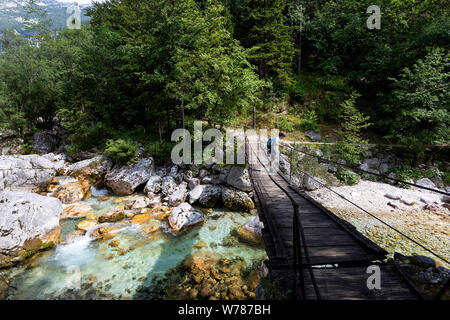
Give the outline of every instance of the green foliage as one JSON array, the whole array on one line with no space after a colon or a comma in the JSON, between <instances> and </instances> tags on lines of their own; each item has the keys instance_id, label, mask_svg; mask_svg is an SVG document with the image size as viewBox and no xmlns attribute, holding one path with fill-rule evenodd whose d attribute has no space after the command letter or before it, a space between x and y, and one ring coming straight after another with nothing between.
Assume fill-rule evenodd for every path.
<instances>
[{"instance_id":1,"label":"green foliage","mask_svg":"<svg viewBox=\"0 0 450 320\"><path fill-rule=\"evenodd\" d=\"M300 129L305 131L310 130L315 130L315 131L319 130L318 117L315 111L313 110L309 110L304 113L302 119L300 127Z\"/></svg>"},{"instance_id":2,"label":"green foliage","mask_svg":"<svg viewBox=\"0 0 450 320\"><path fill-rule=\"evenodd\" d=\"M419 59L412 69L405 68L398 79L392 79L394 82L394 90L392 94L392 101L386 109L394 117L390 123L392 135L390 136L397 138L402 144L413 146L420 151L432 144L443 144L449 142L450 132L450 53L443 49L437 48L433 48L427 56L423 60Z\"/></svg>"},{"instance_id":3,"label":"green foliage","mask_svg":"<svg viewBox=\"0 0 450 320\"><path fill-rule=\"evenodd\" d=\"M150 143L145 146L145 153L148 154L154 158L159 160L164 161L170 160L172 148L173 148L174 144L170 142L164 142L164 141L161 143L157 141Z\"/></svg>"},{"instance_id":4,"label":"green foliage","mask_svg":"<svg viewBox=\"0 0 450 320\"><path fill-rule=\"evenodd\" d=\"M342 109L341 122L341 129L336 131L340 138L340 140L336 143L334 152L336 158L344 159L348 165L353 165L361 158L363 149L364 150L368 148L362 145L368 142L361 138L361 130L365 129L371 125L368 121L369 117L362 114L355 106L355 102L358 96L356 93L353 93L348 100L344 101L341 105Z\"/></svg>"},{"instance_id":5,"label":"green foliage","mask_svg":"<svg viewBox=\"0 0 450 320\"><path fill-rule=\"evenodd\" d=\"M344 168L339 168L336 174L337 178L342 182L348 185L354 185L358 184L360 180L360 176L357 174L351 171L343 169Z\"/></svg>"},{"instance_id":6,"label":"green foliage","mask_svg":"<svg viewBox=\"0 0 450 320\"><path fill-rule=\"evenodd\" d=\"M117 139L119 140L107 140L106 147L104 153L109 156L114 160L122 163L126 163L132 161L136 157L138 149L138 145L134 142L129 140Z\"/></svg>"},{"instance_id":7,"label":"green foliage","mask_svg":"<svg viewBox=\"0 0 450 320\"><path fill-rule=\"evenodd\" d=\"M419 180L422 176L422 172L419 169L413 168L409 166L401 166L396 168L392 168L388 171L391 173L391 172L395 174L398 180L407 181L415 181ZM399 186L403 188L409 189L411 187L408 185L403 183L399 183Z\"/></svg>"},{"instance_id":8,"label":"green foliage","mask_svg":"<svg viewBox=\"0 0 450 320\"><path fill-rule=\"evenodd\" d=\"M281 131L285 131L292 132L294 129L294 127L288 117L284 116L277 118L278 127Z\"/></svg>"}]
</instances>

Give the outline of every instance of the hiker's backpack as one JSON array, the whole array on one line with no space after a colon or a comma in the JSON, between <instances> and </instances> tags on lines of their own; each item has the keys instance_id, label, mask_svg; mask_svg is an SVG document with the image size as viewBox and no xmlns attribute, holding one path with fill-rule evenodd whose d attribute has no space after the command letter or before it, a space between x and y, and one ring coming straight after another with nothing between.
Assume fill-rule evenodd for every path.
<instances>
[{"instance_id":1,"label":"hiker's backpack","mask_svg":"<svg viewBox=\"0 0 450 320\"><path fill-rule=\"evenodd\" d=\"M271 153L272 145L272 137L270 137L267 142L267 147L269 155Z\"/></svg>"}]
</instances>

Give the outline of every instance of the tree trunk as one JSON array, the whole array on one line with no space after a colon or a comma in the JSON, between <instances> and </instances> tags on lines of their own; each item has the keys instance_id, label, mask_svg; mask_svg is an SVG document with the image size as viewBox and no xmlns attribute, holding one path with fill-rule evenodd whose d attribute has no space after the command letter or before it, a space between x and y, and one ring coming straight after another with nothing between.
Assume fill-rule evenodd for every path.
<instances>
[{"instance_id":1,"label":"tree trunk","mask_svg":"<svg viewBox=\"0 0 450 320\"><path fill-rule=\"evenodd\" d=\"M182 100L181 108L182 114L182 128L185 129L185 121L184 106L184 100Z\"/></svg>"},{"instance_id":2,"label":"tree trunk","mask_svg":"<svg viewBox=\"0 0 450 320\"><path fill-rule=\"evenodd\" d=\"M253 106L253 129L256 129L256 107L254 103Z\"/></svg>"},{"instance_id":3,"label":"tree trunk","mask_svg":"<svg viewBox=\"0 0 450 320\"><path fill-rule=\"evenodd\" d=\"M301 56L302 52L301 48L302 44L302 35L300 30L299 41L299 50L298 59L297 72L299 76L301 72Z\"/></svg>"}]
</instances>

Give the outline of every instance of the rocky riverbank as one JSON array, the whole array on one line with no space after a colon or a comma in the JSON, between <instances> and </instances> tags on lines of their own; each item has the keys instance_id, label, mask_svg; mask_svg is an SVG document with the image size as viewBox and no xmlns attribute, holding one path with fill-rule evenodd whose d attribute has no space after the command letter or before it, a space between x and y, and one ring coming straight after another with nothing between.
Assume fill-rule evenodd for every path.
<instances>
[{"instance_id":1,"label":"rocky riverbank","mask_svg":"<svg viewBox=\"0 0 450 320\"><path fill-rule=\"evenodd\" d=\"M252 198L251 185L247 169L240 166L156 166L152 158L145 158L129 165L115 164L107 157L97 156L71 164L63 156L50 154L41 156L1 156L0 163L11 172L3 176L2 193L5 218L11 227L10 237L0 237L0 248L3 269L0 273L3 298L86 299L122 299L167 298L171 293L166 279L188 275L193 282L180 281L178 294L184 295L189 286L189 297L201 299L254 299L258 275L255 271L266 257L261 236L262 223L258 219ZM81 287L75 290L67 288L67 268L81 271ZM210 269L198 268L196 263L205 257L214 258ZM55 215L44 224L33 218L37 213L42 218L47 217L47 210ZM134 275L131 279L119 278L117 272L124 269ZM109 279L94 269L98 265L110 270ZM127 262L132 261L147 266L147 270L136 269ZM24 199L28 206L12 203L15 198ZM40 243L30 250L29 241ZM37 172L45 172L45 178L40 178ZM22 177L24 170L29 170L28 177ZM40 286L40 281L49 282L45 287ZM212 271L217 276L211 284ZM232 281L235 288L227 289ZM23 263L11 269L18 261ZM157 278L166 280L157 282Z\"/></svg>"}]
</instances>

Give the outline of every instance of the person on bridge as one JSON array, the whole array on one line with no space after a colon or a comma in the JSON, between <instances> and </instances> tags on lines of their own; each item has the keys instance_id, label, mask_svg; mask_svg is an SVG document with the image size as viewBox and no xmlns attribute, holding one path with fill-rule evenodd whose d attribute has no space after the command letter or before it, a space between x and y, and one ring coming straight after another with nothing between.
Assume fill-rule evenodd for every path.
<instances>
[{"instance_id":1,"label":"person on bridge","mask_svg":"<svg viewBox=\"0 0 450 320\"><path fill-rule=\"evenodd\" d=\"M273 168L273 164L278 158L279 160L279 150L280 138L282 138L286 135L282 132L280 132L278 137L269 137L268 141L267 142L267 147L268 153L270 160L270 168L272 169Z\"/></svg>"}]
</instances>

